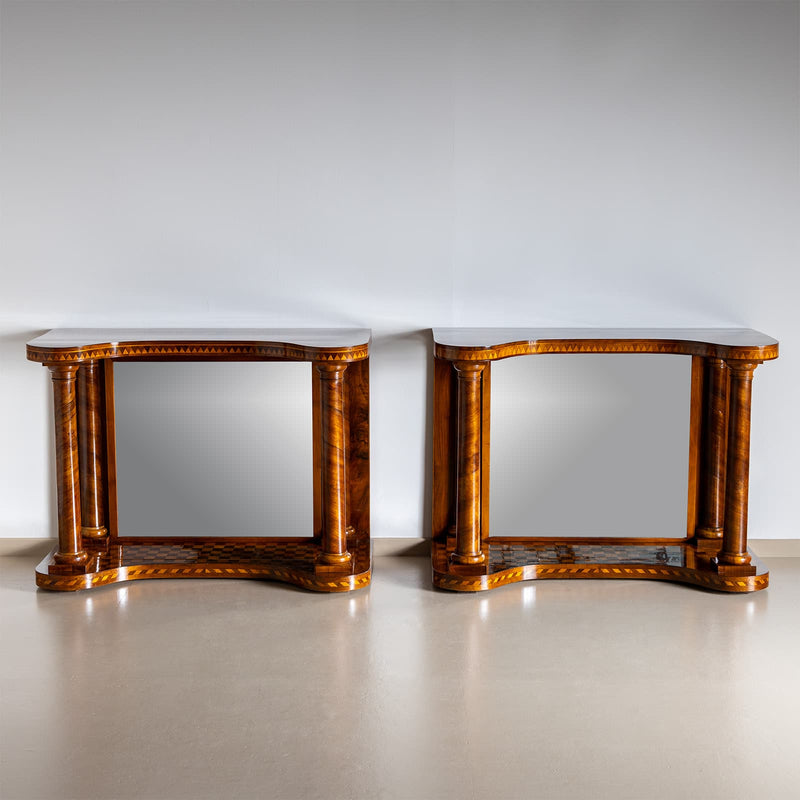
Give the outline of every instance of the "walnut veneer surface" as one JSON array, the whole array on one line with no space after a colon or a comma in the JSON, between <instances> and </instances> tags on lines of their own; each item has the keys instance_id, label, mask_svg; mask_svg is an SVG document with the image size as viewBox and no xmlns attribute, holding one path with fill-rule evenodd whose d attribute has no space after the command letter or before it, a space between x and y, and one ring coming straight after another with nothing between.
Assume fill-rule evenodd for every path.
<instances>
[{"instance_id":1,"label":"walnut veneer surface","mask_svg":"<svg viewBox=\"0 0 800 800\"><path fill-rule=\"evenodd\" d=\"M49 367L53 384L59 545L36 569L37 585L49 589L73 591L125 580L178 577L251 577L281 580L319 591L347 591L369 584L371 572L369 511L369 329L62 329L49 332L27 343L28 358ZM188 539L177 537L122 538L118 536L116 486L116 442L114 420L114 361L311 361L313 424L314 529L307 538L266 537L221 537Z\"/></svg>"},{"instance_id":2,"label":"walnut veneer surface","mask_svg":"<svg viewBox=\"0 0 800 800\"><path fill-rule=\"evenodd\" d=\"M548 578L641 578L678 581L727 592L747 592L767 587L769 574L747 549L747 513L749 470L750 407L753 372L760 363L778 357L778 341L751 329L506 328L435 328L434 335L433 501L432 560L434 585L460 591L484 590L515 581ZM670 539L638 538L560 538L542 536L492 537L489 529L491 361L509 357L569 353L642 353L687 355L692 358L689 443L687 529Z\"/></svg>"}]
</instances>

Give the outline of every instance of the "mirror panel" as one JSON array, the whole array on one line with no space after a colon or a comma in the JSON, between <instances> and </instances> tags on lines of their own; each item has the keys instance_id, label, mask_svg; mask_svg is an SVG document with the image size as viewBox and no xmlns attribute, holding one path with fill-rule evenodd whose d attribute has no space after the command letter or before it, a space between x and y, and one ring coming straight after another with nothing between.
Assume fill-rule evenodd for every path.
<instances>
[{"instance_id":1,"label":"mirror panel","mask_svg":"<svg viewBox=\"0 0 800 800\"><path fill-rule=\"evenodd\" d=\"M594 354L521 356L492 363L491 371L490 536L685 537L686 531L691 358L687 356Z\"/></svg>"},{"instance_id":2,"label":"mirror panel","mask_svg":"<svg viewBox=\"0 0 800 800\"><path fill-rule=\"evenodd\" d=\"M313 536L313 486L311 364L305 363L245 362L120 362L114 364L118 527L119 536Z\"/></svg>"}]
</instances>

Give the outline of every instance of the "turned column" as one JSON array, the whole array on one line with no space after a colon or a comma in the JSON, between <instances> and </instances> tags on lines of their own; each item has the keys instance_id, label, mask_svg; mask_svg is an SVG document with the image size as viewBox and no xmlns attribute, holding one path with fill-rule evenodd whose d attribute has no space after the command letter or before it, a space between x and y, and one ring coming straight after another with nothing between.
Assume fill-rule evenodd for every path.
<instances>
[{"instance_id":1,"label":"turned column","mask_svg":"<svg viewBox=\"0 0 800 800\"><path fill-rule=\"evenodd\" d=\"M727 365L730 370L730 402L728 436L724 526L722 548L717 560L720 566L746 566L751 562L747 549L747 522L748 508L750 423L752 380L757 363L728 360Z\"/></svg>"},{"instance_id":2,"label":"turned column","mask_svg":"<svg viewBox=\"0 0 800 800\"><path fill-rule=\"evenodd\" d=\"M104 507L105 497L103 478L102 421L100 382L100 362L93 360L82 363L79 369L77 379L79 447L81 484L80 488L81 504L81 536L92 538L102 538L107 536Z\"/></svg>"},{"instance_id":3,"label":"turned column","mask_svg":"<svg viewBox=\"0 0 800 800\"><path fill-rule=\"evenodd\" d=\"M351 562L351 554L347 551L346 528L346 457L344 407L344 374L348 364L339 363L335 364L314 362L320 382L321 416L322 420L323 502L322 544L318 564L325 566L343 566Z\"/></svg>"},{"instance_id":4,"label":"turned column","mask_svg":"<svg viewBox=\"0 0 800 800\"><path fill-rule=\"evenodd\" d=\"M76 381L77 365L48 365L52 378L54 406L56 473L58 513L58 549L54 557L57 564L79 566L87 561L87 553L82 549L80 534L81 517L80 500L78 441L76 405Z\"/></svg>"},{"instance_id":5,"label":"turned column","mask_svg":"<svg viewBox=\"0 0 800 800\"><path fill-rule=\"evenodd\" d=\"M701 513L700 522L695 531L697 537L703 539L720 539L723 535L725 503L726 455L728 419L728 369L723 359L709 357L706 361L705 380L705 396L702 452L703 452L701 495Z\"/></svg>"},{"instance_id":6,"label":"turned column","mask_svg":"<svg viewBox=\"0 0 800 800\"><path fill-rule=\"evenodd\" d=\"M456 564L480 564L486 560L481 548L480 508L481 488L481 381L485 364L479 363L457 362L453 364L457 377L457 445L456 461L457 477L456 500L456 548L450 559Z\"/></svg>"}]
</instances>

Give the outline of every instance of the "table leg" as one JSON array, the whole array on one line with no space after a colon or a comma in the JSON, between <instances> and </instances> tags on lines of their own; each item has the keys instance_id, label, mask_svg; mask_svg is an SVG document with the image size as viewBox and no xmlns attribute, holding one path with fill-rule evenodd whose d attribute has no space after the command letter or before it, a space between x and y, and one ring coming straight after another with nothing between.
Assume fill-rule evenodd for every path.
<instances>
[{"instance_id":1,"label":"table leg","mask_svg":"<svg viewBox=\"0 0 800 800\"><path fill-rule=\"evenodd\" d=\"M705 405L703 411L702 453L701 510L700 522L694 534L700 539L721 539L723 535L725 502L726 460L726 452L728 421L728 369L723 359L711 358L705 360Z\"/></svg>"},{"instance_id":2,"label":"table leg","mask_svg":"<svg viewBox=\"0 0 800 800\"><path fill-rule=\"evenodd\" d=\"M105 503L102 434L103 419L100 386L100 366L98 361L94 360L82 363L77 375L79 449L81 485L81 534L85 537L97 539L106 537L108 532L105 523Z\"/></svg>"},{"instance_id":3,"label":"table leg","mask_svg":"<svg viewBox=\"0 0 800 800\"><path fill-rule=\"evenodd\" d=\"M76 381L77 365L49 365L52 380L54 405L56 472L58 512L58 549L54 557L56 564L68 566L81 566L86 562L88 555L82 548L80 533L81 521L77 422L76 407Z\"/></svg>"},{"instance_id":4,"label":"table leg","mask_svg":"<svg viewBox=\"0 0 800 800\"><path fill-rule=\"evenodd\" d=\"M351 563L352 558L347 549L346 522L346 458L344 404L344 374L348 364L334 364L315 362L316 371L320 382L320 394L322 410L323 468L323 510L322 545L317 564L324 569L334 567L340 569Z\"/></svg>"},{"instance_id":5,"label":"table leg","mask_svg":"<svg viewBox=\"0 0 800 800\"><path fill-rule=\"evenodd\" d=\"M481 379L485 364L480 363L458 362L453 364L457 375L457 451L456 455L457 475L456 504L456 548L450 557L454 564L472 565L485 563L485 556L481 549L480 503L481 495Z\"/></svg>"},{"instance_id":6,"label":"table leg","mask_svg":"<svg viewBox=\"0 0 800 800\"><path fill-rule=\"evenodd\" d=\"M730 404L727 455L727 467L724 527L722 549L717 559L718 568L722 571L732 571L730 567L755 571L750 565L750 556L747 551L747 532L751 395L753 374L757 363L728 360L727 365L731 372L730 389Z\"/></svg>"}]
</instances>

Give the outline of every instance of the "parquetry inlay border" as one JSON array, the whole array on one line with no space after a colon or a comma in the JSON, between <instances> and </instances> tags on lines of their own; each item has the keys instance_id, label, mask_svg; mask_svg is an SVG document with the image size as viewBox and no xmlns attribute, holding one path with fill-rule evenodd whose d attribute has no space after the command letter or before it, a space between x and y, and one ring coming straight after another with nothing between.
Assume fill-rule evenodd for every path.
<instances>
[{"instance_id":1,"label":"parquetry inlay border","mask_svg":"<svg viewBox=\"0 0 800 800\"><path fill-rule=\"evenodd\" d=\"M250 359L271 359L305 361L340 362L345 363L366 359L368 355L368 344L345 348L315 348L282 343L179 342L171 343L156 343L99 344L81 348L61 349L40 348L28 346L27 355L29 360L39 363L79 363L83 361L110 358L117 359L151 357L236 357Z\"/></svg>"}]
</instances>

